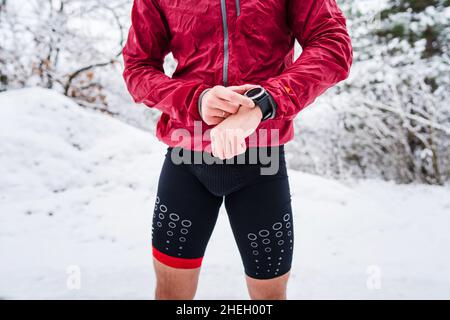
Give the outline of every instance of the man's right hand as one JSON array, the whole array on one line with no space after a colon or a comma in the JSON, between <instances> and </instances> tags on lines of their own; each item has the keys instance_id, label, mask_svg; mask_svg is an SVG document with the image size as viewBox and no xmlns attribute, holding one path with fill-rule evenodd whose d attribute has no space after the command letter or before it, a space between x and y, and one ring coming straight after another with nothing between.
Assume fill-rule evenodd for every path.
<instances>
[{"instance_id":1,"label":"man's right hand","mask_svg":"<svg viewBox=\"0 0 450 320\"><path fill-rule=\"evenodd\" d=\"M241 105L252 109L255 105L254 103L250 98L243 96L244 92L258 86L247 84L246 85L226 87L222 86L216 86L210 89L204 94L200 103L201 109L200 107L201 116L204 122L209 125L217 125L230 115L236 113Z\"/></svg>"}]
</instances>

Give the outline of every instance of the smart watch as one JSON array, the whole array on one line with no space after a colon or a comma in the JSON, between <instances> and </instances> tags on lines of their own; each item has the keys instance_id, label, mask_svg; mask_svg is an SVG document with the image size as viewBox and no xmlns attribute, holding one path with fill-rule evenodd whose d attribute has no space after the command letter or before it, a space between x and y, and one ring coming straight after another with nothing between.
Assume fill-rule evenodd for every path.
<instances>
[{"instance_id":1,"label":"smart watch","mask_svg":"<svg viewBox=\"0 0 450 320\"><path fill-rule=\"evenodd\" d=\"M247 91L244 95L248 97L254 101L255 105L261 109L263 116L262 121L275 118L277 105L272 97L264 88L260 87L256 87Z\"/></svg>"}]
</instances>

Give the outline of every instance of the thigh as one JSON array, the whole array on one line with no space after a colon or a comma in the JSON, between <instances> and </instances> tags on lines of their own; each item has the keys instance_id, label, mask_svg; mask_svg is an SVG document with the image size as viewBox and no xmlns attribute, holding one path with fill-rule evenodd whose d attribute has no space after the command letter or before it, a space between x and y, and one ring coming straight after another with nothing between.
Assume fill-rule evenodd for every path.
<instances>
[{"instance_id":1,"label":"thigh","mask_svg":"<svg viewBox=\"0 0 450 320\"><path fill-rule=\"evenodd\" d=\"M290 190L287 174L274 177L260 178L257 183L248 186L226 197L225 204L229 217L230 222L243 262L247 276L257 279L272 279L288 273L291 267L294 240Z\"/></svg>"},{"instance_id":2,"label":"thigh","mask_svg":"<svg viewBox=\"0 0 450 320\"><path fill-rule=\"evenodd\" d=\"M187 269L196 268L200 266L209 239L214 228L223 198L215 196L208 191L189 171L184 164L175 165L171 160L169 149L160 176L153 218L152 233L153 256L160 262L171 267Z\"/></svg>"}]
</instances>

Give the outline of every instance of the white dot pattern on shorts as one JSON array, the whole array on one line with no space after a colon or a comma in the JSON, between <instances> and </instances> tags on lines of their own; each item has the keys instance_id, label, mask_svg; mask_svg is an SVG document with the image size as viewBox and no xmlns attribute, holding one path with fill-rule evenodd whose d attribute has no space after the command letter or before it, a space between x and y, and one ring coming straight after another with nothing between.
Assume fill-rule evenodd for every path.
<instances>
[{"instance_id":1,"label":"white dot pattern on shorts","mask_svg":"<svg viewBox=\"0 0 450 320\"><path fill-rule=\"evenodd\" d=\"M251 233L248 234L248 239L252 241L254 241L258 238L257 237L255 234Z\"/></svg>"},{"instance_id":2,"label":"white dot pattern on shorts","mask_svg":"<svg viewBox=\"0 0 450 320\"><path fill-rule=\"evenodd\" d=\"M258 232L259 236L264 237L270 236L268 235L270 234L268 230L262 229L264 230L261 230Z\"/></svg>"},{"instance_id":3,"label":"white dot pattern on shorts","mask_svg":"<svg viewBox=\"0 0 450 320\"><path fill-rule=\"evenodd\" d=\"M274 222L267 228L256 229L247 234L249 248L254 257L258 256L258 259L252 260L255 270L259 270L255 275L276 276L283 272L282 263L285 259L290 258L292 248L293 238L291 215L290 213L285 213L280 220ZM273 263L277 268L272 266L272 259L276 260Z\"/></svg>"},{"instance_id":4,"label":"white dot pattern on shorts","mask_svg":"<svg viewBox=\"0 0 450 320\"><path fill-rule=\"evenodd\" d=\"M192 221L188 219L183 219L179 213L169 211L169 209L160 198L158 195L155 202L155 210L153 216L152 237L158 237L168 245L164 248L169 253L178 256L182 256L183 244L187 243L189 240L188 236L190 227L192 226ZM161 229L155 230L155 226Z\"/></svg>"},{"instance_id":5,"label":"white dot pattern on shorts","mask_svg":"<svg viewBox=\"0 0 450 320\"><path fill-rule=\"evenodd\" d=\"M181 223L182 226L188 228L192 225L192 222L189 220L183 220Z\"/></svg>"},{"instance_id":6,"label":"white dot pattern on shorts","mask_svg":"<svg viewBox=\"0 0 450 320\"><path fill-rule=\"evenodd\" d=\"M278 230L282 228L282 223L280 222L278 222L276 223L272 226L273 231L274 230Z\"/></svg>"}]
</instances>

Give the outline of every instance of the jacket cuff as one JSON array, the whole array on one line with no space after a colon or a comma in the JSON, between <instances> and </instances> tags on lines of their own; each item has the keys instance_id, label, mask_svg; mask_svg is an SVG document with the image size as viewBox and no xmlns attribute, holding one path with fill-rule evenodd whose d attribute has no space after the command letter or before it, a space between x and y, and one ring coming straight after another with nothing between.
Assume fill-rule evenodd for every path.
<instances>
[{"instance_id":1,"label":"jacket cuff","mask_svg":"<svg viewBox=\"0 0 450 320\"><path fill-rule=\"evenodd\" d=\"M281 105L286 98L285 94L280 87L272 84L266 83L265 83L263 87L269 94L271 98L275 103L276 107L270 119L275 119L280 120L284 117L282 105Z\"/></svg>"},{"instance_id":2,"label":"jacket cuff","mask_svg":"<svg viewBox=\"0 0 450 320\"><path fill-rule=\"evenodd\" d=\"M276 109L275 116L271 119L278 120L293 120L305 104L299 99L303 99L305 97L297 97L293 90L283 85L280 81L275 80L273 81L268 81L262 84L262 85L272 97L277 107Z\"/></svg>"},{"instance_id":3,"label":"jacket cuff","mask_svg":"<svg viewBox=\"0 0 450 320\"><path fill-rule=\"evenodd\" d=\"M202 101L203 97L207 92L211 90L211 88L208 88L204 90L203 91L200 95L198 101L198 112L200 116L201 119L203 119L202 116Z\"/></svg>"},{"instance_id":4,"label":"jacket cuff","mask_svg":"<svg viewBox=\"0 0 450 320\"><path fill-rule=\"evenodd\" d=\"M208 87L202 83L199 84L195 84L195 90L190 98L189 96L179 98L185 99L187 104L185 108L187 108L187 114L179 116L173 118L184 123L189 126L193 126L196 121L202 121L198 108L198 103L201 93Z\"/></svg>"}]
</instances>

